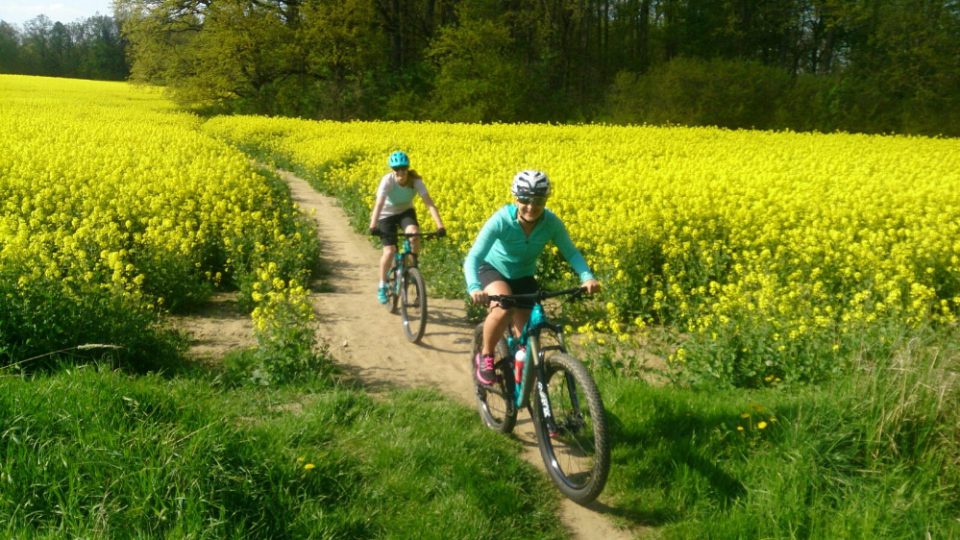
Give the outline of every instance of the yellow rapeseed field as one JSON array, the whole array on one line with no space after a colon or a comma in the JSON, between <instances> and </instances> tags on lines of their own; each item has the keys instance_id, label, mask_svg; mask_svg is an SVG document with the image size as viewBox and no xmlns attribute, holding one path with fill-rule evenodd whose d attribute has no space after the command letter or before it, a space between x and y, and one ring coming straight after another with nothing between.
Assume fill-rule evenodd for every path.
<instances>
[{"instance_id":1,"label":"yellow rapeseed field","mask_svg":"<svg viewBox=\"0 0 960 540\"><path fill-rule=\"evenodd\" d=\"M104 305L117 303L139 310L160 311L202 300L222 279L245 289L249 297L258 288L259 315L270 314L272 297L282 292L305 298L297 281L310 262L302 260L301 235L294 225L296 213L289 200L276 196L245 155L200 131L201 119L179 111L155 89L134 87L129 84L0 75L0 277L3 281L5 326L0 325L0 344L30 352L30 342L42 342L45 334L63 333L69 340L70 329L46 327L50 321L30 321L30 313L15 315L8 310L22 311L39 302L61 303L64 311L73 298L100 296ZM58 291L43 301L36 291ZM270 323L260 316L260 327Z\"/></svg>"},{"instance_id":2,"label":"yellow rapeseed field","mask_svg":"<svg viewBox=\"0 0 960 540\"><path fill-rule=\"evenodd\" d=\"M387 153L400 148L411 154L412 164L425 178L462 256L486 218L509 199L511 175L524 168L542 169L552 178L556 192L547 206L560 215L606 287L607 316L579 329L624 335L653 323L667 323L688 337L672 357L683 362L695 356L706 375L748 384L815 377L831 359L865 346L865 340L885 341L890 327L906 329L957 322L960 301L960 140L910 137L737 131L708 128L518 125L462 125L391 122L342 123L255 117L219 117L205 124L204 130L237 144L259 147L323 179L330 188L371 205L377 180L386 170Z\"/></svg>"},{"instance_id":3,"label":"yellow rapeseed field","mask_svg":"<svg viewBox=\"0 0 960 540\"><path fill-rule=\"evenodd\" d=\"M486 218L509 199L510 178L521 168L547 171L556 186L548 207L561 216L604 285L604 315L577 330L627 339L652 325L667 325L682 337L672 359L694 365L707 376L747 384L819 377L833 361L916 329L956 324L960 307L960 141L916 137L781 133L694 128L521 125L467 125L393 122L333 122L253 117L220 117L207 121L177 110L154 90L124 84L5 76L0 79L0 272L5 298L55 285L64 300L94 293L154 310L192 303L222 281L239 288L259 307L254 313L261 331L282 332L290 313L308 314L302 281L307 251L290 202L277 194L251 166L247 156L221 142L267 152L316 177L366 213L389 151L405 149L425 178L452 236L452 273ZM544 270L568 285L573 278L552 253Z\"/></svg>"}]
</instances>

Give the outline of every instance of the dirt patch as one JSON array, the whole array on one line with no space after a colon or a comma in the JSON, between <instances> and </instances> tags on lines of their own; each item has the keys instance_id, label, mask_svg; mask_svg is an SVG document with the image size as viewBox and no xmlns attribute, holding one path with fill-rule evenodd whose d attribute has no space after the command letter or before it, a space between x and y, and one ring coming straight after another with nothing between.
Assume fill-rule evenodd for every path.
<instances>
[{"instance_id":1,"label":"dirt patch","mask_svg":"<svg viewBox=\"0 0 960 540\"><path fill-rule=\"evenodd\" d=\"M236 293L222 293L217 293L203 306L190 314L171 317L172 323L187 332L190 337L189 357L202 362L214 362L222 358L224 354L232 350L247 348L256 345L250 316L239 307Z\"/></svg>"}]
</instances>

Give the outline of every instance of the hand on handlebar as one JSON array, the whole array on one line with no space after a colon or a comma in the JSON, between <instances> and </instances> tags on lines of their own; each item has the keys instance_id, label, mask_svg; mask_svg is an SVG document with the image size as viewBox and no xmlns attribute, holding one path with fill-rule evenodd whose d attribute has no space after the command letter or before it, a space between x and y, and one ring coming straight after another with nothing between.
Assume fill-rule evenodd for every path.
<instances>
[{"instance_id":1,"label":"hand on handlebar","mask_svg":"<svg viewBox=\"0 0 960 540\"><path fill-rule=\"evenodd\" d=\"M594 294L600 291L601 287L600 283L596 279L592 279L583 283L582 286L585 290L588 295Z\"/></svg>"},{"instance_id":2,"label":"hand on handlebar","mask_svg":"<svg viewBox=\"0 0 960 540\"><path fill-rule=\"evenodd\" d=\"M372 226L369 229L369 234L372 236L380 236L380 231L378 227Z\"/></svg>"},{"instance_id":3,"label":"hand on handlebar","mask_svg":"<svg viewBox=\"0 0 960 540\"><path fill-rule=\"evenodd\" d=\"M482 290L478 290L470 293L471 298L474 304L486 305L490 301L486 292Z\"/></svg>"},{"instance_id":4,"label":"hand on handlebar","mask_svg":"<svg viewBox=\"0 0 960 540\"><path fill-rule=\"evenodd\" d=\"M445 237L447 233L445 227L441 227L436 230L436 236L437 238L441 238Z\"/></svg>"}]
</instances>

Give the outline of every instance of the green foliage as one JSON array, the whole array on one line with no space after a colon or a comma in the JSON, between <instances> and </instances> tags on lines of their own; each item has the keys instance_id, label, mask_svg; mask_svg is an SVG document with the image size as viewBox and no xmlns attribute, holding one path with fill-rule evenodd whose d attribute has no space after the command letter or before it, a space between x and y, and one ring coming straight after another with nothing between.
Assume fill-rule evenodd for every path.
<instances>
[{"instance_id":1,"label":"green foliage","mask_svg":"<svg viewBox=\"0 0 960 540\"><path fill-rule=\"evenodd\" d=\"M209 113L228 112L325 117L344 119L367 116L374 112L384 59L380 53L383 37L374 23L373 5L368 2L322 2L305 4L255 3L233 0L205 6L199 4L183 9L172 4L161 4L146 10L135 9L140 5L132 1L119 1L125 35L130 39L134 79L167 85L179 102Z\"/></svg>"},{"instance_id":2,"label":"green foliage","mask_svg":"<svg viewBox=\"0 0 960 540\"><path fill-rule=\"evenodd\" d=\"M600 379L613 430L615 473L607 489L623 513L648 526L659 526L663 538L910 538L929 535L947 539L960 534L960 524L955 520L960 504L960 475L954 465L960 457L960 388L956 374L960 365L955 336L942 336L935 341L902 343L887 360L851 361L857 369L825 385L771 390L684 390L673 387L650 386L631 378Z\"/></svg>"},{"instance_id":3,"label":"green foliage","mask_svg":"<svg viewBox=\"0 0 960 540\"><path fill-rule=\"evenodd\" d=\"M58 281L43 280L33 282L30 287L19 287L16 275L0 275L0 354L0 367L15 363L19 368L31 371L47 367L62 360L66 354L79 361L98 358L104 353L103 349L94 349L88 352L77 352L75 347L90 344L104 344L117 347L109 352L110 357L120 366L138 371L175 368L175 355L185 347L184 340L177 333L161 325L158 312L128 298L120 291L76 285L72 288L65 287ZM15 272L9 266L7 272Z\"/></svg>"},{"instance_id":4,"label":"green foliage","mask_svg":"<svg viewBox=\"0 0 960 540\"><path fill-rule=\"evenodd\" d=\"M257 385L280 384L304 378L310 378L322 375L330 369L329 356L325 348L319 348L316 339L316 329L311 322L313 315L312 306L303 288L285 288L258 292L266 298L253 312L258 347L253 354L255 360L248 377Z\"/></svg>"},{"instance_id":5,"label":"green foliage","mask_svg":"<svg viewBox=\"0 0 960 540\"><path fill-rule=\"evenodd\" d=\"M339 119L422 119L456 121L592 121L665 123L800 130L886 132L957 135L960 118L960 64L951 47L960 40L960 14L946 2L837 2L832 0L773 2L644 2L514 3L506 6L489 0L460 0L442 3L426 0L377 4L368 0L302 2L226 0L217 3L122 0L115 6L129 45L133 79L169 86L181 101L214 112L236 112Z\"/></svg>"},{"instance_id":6,"label":"green foliage","mask_svg":"<svg viewBox=\"0 0 960 540\"><path fill-rule=\"evenodd\" d=\"M444 28L432 43L428 55L439 67L434 83L432 107L427 113L429 118L454 122L489 122L493 120L512 121L521 118L522 99L526 89L521 83L523 68L515 59L515 46L507 28L497 20L465 20L455 27Z\"/></svg>"},{"instance_id":7,"label":"green foliage","mask_svg":"<svg viewBox=\"0 0 960 540\"><path fill-rule=\"evenodd\" d=\"M316 383L272 389L244 387L224 390L203 377L163 379L157 376L134 377L90 366L32 378L0 377L0 480L0 534L6 537L117 537L370 538L374 537L423 538L562 538L563 532L556 517L556 495L536 470L519 459L519 445L482 427L473 412L431 392L406 392L375 401L356 391Z\"/></svg>"},{"instance_id":8,"label":"green foliage","mask_svg":"<svg viewBox=\"0 0 960 540\"><path fill-rule=\"evenodd\" d=\"M764 66L760 63L718 59L706 60L680 57L672 60L639 77L623 72L618 75L612 87L610 108L613 122L695 125L713 125L734 128L751 128L764 129L772 127L779 99L789 85L787 74L775 68Z\"/></svg>"},{"instance_id":9,"label":"green foliage","mask_svg":"<svg viewBox=\"0 0 960 540\"><path fill-rule=\"evenodd\" d=\"M54 76L104 80L124 80L129 72L125 57L126 43L121 39L119 25L112 17L98 15L67 24L52 21L43 14L26 22L22 31L0 20L0 73Z\"/></svg>"}]
</instances>

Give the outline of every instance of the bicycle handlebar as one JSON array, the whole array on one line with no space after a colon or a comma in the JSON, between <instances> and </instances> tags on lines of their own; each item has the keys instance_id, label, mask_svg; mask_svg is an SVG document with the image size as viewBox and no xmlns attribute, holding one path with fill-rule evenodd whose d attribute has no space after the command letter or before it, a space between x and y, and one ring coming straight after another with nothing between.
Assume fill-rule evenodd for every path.
<instances>
[{"instance_id":1,"label":"bicycle handlebar","mask_svg":"<svg viewBox=\"0 0 960 540\"><path fill-rule=\"evenodd\" d=\"M514 294L504 295L488 295L488 300L498 302L505 307L509 307L518 303L524 300L533 300L538 303L550 298L569 295L572 299L576 299L586 293L586 287L580 286L554 291L541 290L535 293Z\"/></svg>"},{"instance_id":2,"label":"bicycle handlebar","mask_svg":"<svg viewBox=\"0 0 960 540\"><path fill-rule=\"evenodd\" d=\"M398 237L405 237L409 238L418 237L426 239L437 239L441 238L445 236L441 236L438 232L434 231L435 232L424 232L412 233L398 232L396 233ZM372 236L380 237L387 236L383 233L379 231L375 233L371 233Z\"/></svg>"}]
</instances>

